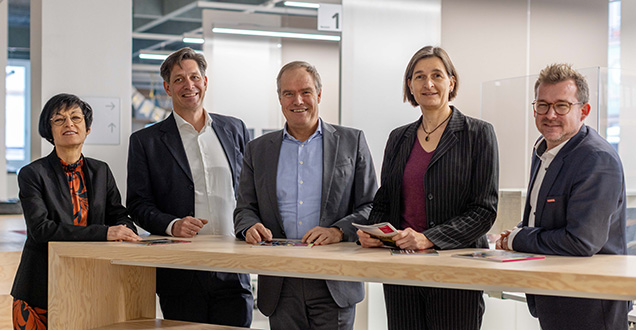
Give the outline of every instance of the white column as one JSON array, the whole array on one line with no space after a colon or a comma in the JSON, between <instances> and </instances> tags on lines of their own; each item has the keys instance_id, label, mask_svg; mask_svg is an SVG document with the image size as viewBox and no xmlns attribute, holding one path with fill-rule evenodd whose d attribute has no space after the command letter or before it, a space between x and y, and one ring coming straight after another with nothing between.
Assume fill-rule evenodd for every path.
<instances>
[{"instance_id":1,"label":"white column","mask_svg":"<svg viewBox=\"0 0 636 330\"><path fill-rule=\"evenodd\" d=\"M6 85L5 87L6 78L5 69L7 65L8 47L8 0L0 0L0 40L5 40L0 42L0 70L2 73L0 80L0 127L3 129L0 135L0 200L5 200L7 197L7 181L6 154L5 126L6 110Z\"/></svg>"},{"instance_id":2,"label":"white column","mask_svg":"<svg viewBox=\"0 0 636 330\"><path fill-rule=\"evenodd\" d=\"M384 148L390 131L399 126L415 121L421 114L420 110L402 102L402 80L405 68L412 55L424 45L440 45L440 0L343 0L343 27L341 47L341 124L359 128L364 130L371 151L378 176L380 171Z\"/></svg>"},{"instance_id":3,"label":"white column","mask_svg":"<svg viewBox=\"0 0 636 330\"><path fill-rule=\"evenodd\" d=\"M119 131L119 144L105 145L84 145L83 152L85 156L99 159L107 162L113 172L123 199L126 191L126 168L128 141L131 130L131 70L132 0L111 1L89 0L59 0L55 1L33 0L31 4L31 48L32 136L32 158L36 159L46 155L52 150L52 146L39 136L37 128L40 113L45 102L54 95L60 93L71 93L83 98L110 98L119 100L119 123L114 123ZM106 124L102 122L93 122L93 127Z\"/></svg>"},{"instance_id":4,"label":"white column","mask_svg":"<svg viewBox=\"0 0 636 330\"><path fill-rule=\"evenodd\" d=\"M280 38L270 38L250 36L212 34L212 28L214 24L251 24L247 26L277 27L281 25L279 15L255 14L247 15L240 13L212 10L203 10L203 33L205 40L203 49L208 65L207 73L208 79L208 88L204 104L206 111L234 116L243 120L249 129L253 129L256 137L260 136L263 129L280 129L284 122L276 94L276 76L281 65L281 49Z\"/></svg>"},{"instance_id":5,"label":"white column","mask_svg":"<svg viewBox=\"0 0 636 330\"><path fill-rule=\"evenodd\" d=\"M618 149L622 160L625 173L626 184L629 196L636 194L636 155L633 151L633 144L636 139L636 47L636 2L623 0L621 3L621 29L620 33L621 59L621 65L622 69L621 80L620 127L620 141ZM628 206L634 207L636 197L632 196L627 200L631 202Z\"/></svg>"},{"instance_id":6,"label":"white column","mask_svg":"<svg viewBox=\"0 0 636 330\"><path fill-rule=\"evenodd\" d=\"M321 76L322 86L322 90L321 101L319 107L319 115L326 122L339 125L340 109L340 43L332 41L318 41L294 39L283 39L282 42L281 66L292 61L300 60L306 61L315 66ZM281 109L276 109L277 114L281 113Z\"/></svg>"}]
</instances>

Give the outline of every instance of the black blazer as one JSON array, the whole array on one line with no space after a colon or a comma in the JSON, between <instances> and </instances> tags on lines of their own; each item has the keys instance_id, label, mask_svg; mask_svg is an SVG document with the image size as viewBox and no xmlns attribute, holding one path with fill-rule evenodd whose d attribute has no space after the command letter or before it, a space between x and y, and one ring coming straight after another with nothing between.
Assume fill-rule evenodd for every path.
<instances>
[{"instance_id":1,"label":"black blazer","mask_svg":"<svg viewBox=\"0 0 636 330\"><path fill-rule=\"evenodd\" d=\"M121 203L121 197L114 178L107 164L101 161L85 157L83 167L89 202L87 227L73 225L73 204L67 179L55 150L46 157L37 160L21 169L18 176L19 194L27 227L27 237L11 293L14 298L23 300L33 306L46 309L48 304L48 241L106 241L109 226L124 224L136 232L134 224L128 217L125 209Z\"/></svg>"},{"instance_id":2,"label":"black blazer","mask_svg":"<svg viewBox=\"0 0 636 330\"><path fill-rule=\"evenodd\" d=\"M127 207L134 221L153 235L166 235L165 231L169 223L176 218L194 216L194 185L187 158L174 116L172 113L167 119L132 134L129 143L127 190ZM221 144L229 163L232 174L235 191L237 191L238 178L241 170L245 146L249 139L249 134L243 122L237 118L211 113L212 126ZM157 269L157 293L176 294L200 293L200 289L192 285L196 275L202 283L209 283L204 277L211 276L210 272L179 270L173 269ZM244 288L250 288L248 276L244 276L240 278Z\"/></svg>"},{"instance_id":3,"label":"black blazer","mask_svg":"<svg viewBox=\"0 0 636 330\"><path fill-rule=\"evenodd\" d=\"M426 206L428 229L422 233L440 249L449 249L475 247L489 247L485 235L495 221L498 198L498 147L493 127L489 123L463 115L458 109L452 106L453 112L451 118L442 136L429 165L425 176ZM370 223L391 222L397 229L402 227L402 183L405 166L408 160L417 135L421 117L418 121L398 128L392 131L386 145L381 175L381 186L374 198L373 208L369 218Z\"/></svg>"}]
</instances>

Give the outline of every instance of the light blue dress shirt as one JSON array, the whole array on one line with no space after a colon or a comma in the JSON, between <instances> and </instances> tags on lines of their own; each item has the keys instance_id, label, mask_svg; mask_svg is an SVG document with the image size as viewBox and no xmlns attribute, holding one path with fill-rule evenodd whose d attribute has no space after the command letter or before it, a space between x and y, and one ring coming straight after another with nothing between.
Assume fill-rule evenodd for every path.
<instances>
[{"instance_id":1,"label":"light blue dress shirt","mask_svg":"<svg viewBox=\"0 0 636 330\"><path fill-rule=\"evenodd\" d=\"M323 158L323 145L322 122L320 118L317 130L305 141L299 141L289 134L285 125L277 170L276 195L285 233L287 239L301 239L309 229L319 226L322 188Z\"/></svg>"}]
</instances>

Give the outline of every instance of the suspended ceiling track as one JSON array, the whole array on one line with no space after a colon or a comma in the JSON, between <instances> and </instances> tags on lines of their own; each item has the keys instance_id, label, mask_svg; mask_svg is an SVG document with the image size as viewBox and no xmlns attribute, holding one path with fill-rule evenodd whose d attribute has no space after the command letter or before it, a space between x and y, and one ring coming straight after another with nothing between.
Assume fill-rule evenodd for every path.
<instances>
[{"instance_id":1,"label":"suspended ceiling track","mask_svg":"<svg viewBox=\"0 0 636 330\"><path fill-rule=\"evenodd\" d=\"M196 1L184 6L165 15L155 20L141 26L134 30L133 32L143 32L165 22L173 19L187 12L197 8L210 9L215 9L241 11L248 13L260 13L284 15L311 16L317 16L317 11L310 9L291 8L283 7L274 7L271 5L280 1L269 2L264 5L253 5L218 2Z\"/></svg>"}]
</instances>

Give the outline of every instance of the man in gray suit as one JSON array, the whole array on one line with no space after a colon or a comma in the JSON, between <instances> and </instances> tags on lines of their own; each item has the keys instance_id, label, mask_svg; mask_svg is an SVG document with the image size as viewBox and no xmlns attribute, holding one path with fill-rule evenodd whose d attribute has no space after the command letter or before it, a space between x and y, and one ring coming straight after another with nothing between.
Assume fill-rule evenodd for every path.
<instances>
[{"instance_id":1,"label":"man in gray suit","mask_svg":"<svg viewBox=\"0 0 636 330\"><path fill-rule=\"evenodd\" d=\"M315 67L305 62L291 62L281 68L277 80L278 96L286 123L284 129L264 135L248 144L245 152L243 169L239 183L237 207L234 213L235 234L251 245L277 238L296 239L320 245L357 240L356 231L352 223L366 223L377 187L372 159L362 131L326 123L319 118L318 107L321 97L321 79ZM353 329L355 305L364 298L363 283L263 276L259 276L258 289L258 307L269 318L271 329Z\"/></svg>"}]
</instances>

